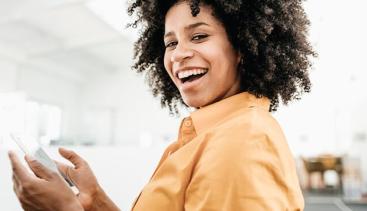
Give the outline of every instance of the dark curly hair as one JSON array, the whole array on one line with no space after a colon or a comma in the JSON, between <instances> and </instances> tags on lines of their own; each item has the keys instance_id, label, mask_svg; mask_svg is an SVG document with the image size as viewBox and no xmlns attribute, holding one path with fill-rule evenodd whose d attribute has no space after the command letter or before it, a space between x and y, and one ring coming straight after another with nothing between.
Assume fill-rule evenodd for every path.
<instances>
[{"instance_id":1,"label":"dark curly hair","mask_svg":"<svg viewBox=\"0 0 367 211\"><path fill-rule=\"evenodd\" d=\"M223 25L227 33L230 42L237 51L244 57L244 61L239 64L238 69L241 81L241 89L253 94L258 97L267 96L271 101L270 111L275 111L279 104L280 100L285 104L295 99L300 99L301 94L310 91L311 84L308 71L311 66L310 57L317 56L307 39L307 30L309 23L302 6L302 0L193 0L186 0L190 6L192 15L196 16L200 11L200 5L207 5L212 8L213 14ZM165 48L163 38L165 27L165 16L168 10L180 0L133 0L128 8L129 16L136 14L136 20L128 26L136 28L140 23L143 27L139 38L135 44L135 52L133 69L140 73L146 73L147 80L155 97L160 96L162 107L168 107L171 113L178 112L177 107L178 103L184 104L179 92L164 68L164 60Z\"/></svg>"}]
</instances>

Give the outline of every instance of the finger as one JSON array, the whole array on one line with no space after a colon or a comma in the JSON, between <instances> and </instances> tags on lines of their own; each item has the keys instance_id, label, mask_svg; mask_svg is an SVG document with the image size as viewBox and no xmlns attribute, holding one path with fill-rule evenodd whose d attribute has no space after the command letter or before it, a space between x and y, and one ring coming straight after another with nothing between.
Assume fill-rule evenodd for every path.
<instances>
[{"instance_id":1,"label":"finger","mask_svg":"<svg viewBox=\"0 0 367 211\"><path fill-rule=\"evenodd\" d=\"M15 176L13 174L12 178L13 182L13 190L18 197L19 193L18 195L19 192L19 188L20 188L19 182Z\"/></svg>"},{"instance_id":2,"label":"finger","mask_svg":"<svg viewBox=\"0 0 367 211\"><path fill-rule=\"evenodd\" d=\"M25 167L21 162L15 153L11 151L9 151L8 154L11 164L13 172L14 177L19 181L25 181L30 179L31 177L31 175Z\"/></svg>"},{"instance_id":3,"label":"finger","mask_svg":"<svg viewBox=\"0 0 367 211\"><path fill-rule=\"evenodd\" d=\"M13 184L13 191L18 198L19 195L18 187L14 182Z\"/></svg>"},{"instance_id":4,"label":"finger","mask_svg":"<svg viewBox=\"0 0 367 211\"><path fill-rule=\"evenodd\" d=\"M70 167L71 169L75 169L74 168L68 165L55 160L54 161L56 164L60 172L64 174L65 176L69 170L70 172Z\"/></svg>"},{"instance_id":5,"label":"finger","mask_svg":"<svg viewBox=\"0 0 367 211\"><path fill-rule=\"evenodd\" d=\"M12 177L13 184L17 187L21 186L20 185L20 182L18 180L15 176L14 174Z\"/></svg>"},{"instance_id":6,"label":"finger","mask_svg":"<svg viewBox=\"0 0 367 211\"><path fill-rule=\"evenodd\" d=\"M74 186L75 184L74 180L73 182L73 177L72 177L74 169L75 168L70 166L57 161L54 161L56 164L60 173L61 173L61 175L66 181L70 186Z\"/></svg>"},{"instance_id":7,"label":"finger","mask_svg":"<svg viewBox=\"0 0 367 211\"><path fill-rule=\"evenodd\" d=\"M16 179L15 175L12 175L12 180L15 185L19 186L19 182L17 178Z\"/></svg>"},{"instance_id":8,"label":"finger","mask_svg":"<svg viewBox=\"0 0 367 211\"><path fill-rule=\"evenodd\" d=\"M76 168L80 168L82 166L86 163L83 158L82 158L77 154L74 151L68 150L64 148L59 148L59 152L63 157L71 162Z\"/></svg>"},{"instance_id":9,"label":"finger","mask_svg":"<svg viewBox=\"0 0 367 211\"><path fill-rule=\"evenodd\" d=\"M32 157L26 154L25 159L27 162L32 171L34 172L37 177L44 179L48 181L52 179L54 177L55 173L56 172L54 172L43 165L38 161Z\"/></svg>"}]
</instances>

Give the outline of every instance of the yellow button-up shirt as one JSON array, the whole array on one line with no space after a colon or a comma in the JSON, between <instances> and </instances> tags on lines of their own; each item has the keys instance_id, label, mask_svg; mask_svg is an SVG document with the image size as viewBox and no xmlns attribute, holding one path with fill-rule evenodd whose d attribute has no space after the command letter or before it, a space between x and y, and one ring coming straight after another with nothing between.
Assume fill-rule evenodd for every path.
<instances>
[{"instance_id":1,"label":"yellow button-up shirt","mask_svg":"<svg viewBox=\"0 0 367 211\"><path fill-rule=\"evenodd\" d=\"M266 98L257 98L246 91L197 110L192 113L190 117L184 118L180 127L178 140L169 146L165 151L154 173L149 182L143 189L133 206L132 211L238 211L242 210L249 211L296 211L303 210L304 206L303 198L296 173L295 163L281 129L277 122L271 115L269 111L270 101Z\"/></svg>"}]
</instances>

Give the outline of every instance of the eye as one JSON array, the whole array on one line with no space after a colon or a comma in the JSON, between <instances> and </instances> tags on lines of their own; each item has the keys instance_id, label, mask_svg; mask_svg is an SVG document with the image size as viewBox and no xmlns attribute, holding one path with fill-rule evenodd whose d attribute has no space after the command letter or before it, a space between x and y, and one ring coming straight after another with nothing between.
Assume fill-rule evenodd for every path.
<instances>
[{"instance_id":1,"label":"eye","mask_svg":"<svg viewBox=\"0 0 367 211\"><path fill-rule=\"evenodd\" d=\"M192 38L193 41L199 41L208 37L208 35L206 34L195 34Z\"/></svg>"},{"instance_id":2,"label":"eye","mask_svg":"<svg viewBox=\"0 0 367 211\"><path fill-rule=\"evenodd\" d=\"M177 41L170 41L172 42L167 42L167 44L165 44L165 47L168 48L173 47L177 45Z\"/></svg>"}]
</instances>

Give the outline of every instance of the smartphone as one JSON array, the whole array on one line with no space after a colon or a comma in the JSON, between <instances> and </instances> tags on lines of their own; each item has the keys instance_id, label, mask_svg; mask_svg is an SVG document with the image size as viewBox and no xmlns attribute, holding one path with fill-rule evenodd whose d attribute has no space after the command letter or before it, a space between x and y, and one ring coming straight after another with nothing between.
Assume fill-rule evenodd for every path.
<instances>
[{"instance_id":1,"label":"smartphone","mask_svg":"<svg viewBox=\"0 0 367 211\"><path fill-rule=\"evenodd\" d=\"M56 163L51 159L45 151L39 144L35 144L34 143L32 147L27 147L21 139L20 136L18 136L14 134L10 134L11 137L14 141L24 153L33 157L34 158L43 165L49 169L57 173L62 177L63 177L70 187L75 187L75 186L72 181L65 176L57 167Z\"/></svg>"}]
</instances>

